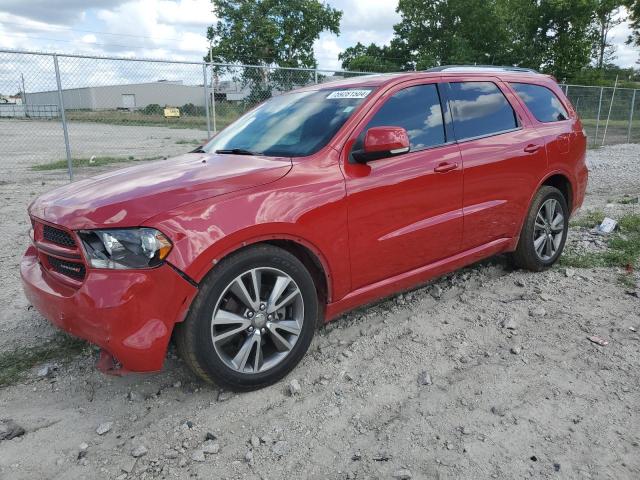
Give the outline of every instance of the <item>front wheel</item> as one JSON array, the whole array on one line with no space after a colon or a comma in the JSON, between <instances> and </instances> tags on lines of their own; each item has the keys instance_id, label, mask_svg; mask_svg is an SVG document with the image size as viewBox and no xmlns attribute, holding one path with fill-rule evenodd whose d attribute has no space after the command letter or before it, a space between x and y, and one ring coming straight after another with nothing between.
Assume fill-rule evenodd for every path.
<instances>
[{"instance_id":1,"label":"front wheel","mask_svg":"<svg viewBox=\"0 0 640 480\"><path fill-rule=\"evenodd\" d=\"M569 212L565 198L557 188L550 186L542 186L535 196L524 223L517 248L513 255L514 263L519 267L534 271L540 271L549 267L557 261L563 250L568 230Z\"/></svg>"},{"instance_id":2,"label":"front wheel","mask_svg":"<svg viewBox=\"0 0 640 480\"><path fill-rule=\"evenodd\" d=\"M270 245L261 245L243 250L223 260L203 282L187 319L176 327L176 341L179 353L196 374L205 380L233 390L252 390L275 383L295 367L307 351L318 324L318 299L312 277L302 263L289 252Z\"/></svg>"}]
</instances>

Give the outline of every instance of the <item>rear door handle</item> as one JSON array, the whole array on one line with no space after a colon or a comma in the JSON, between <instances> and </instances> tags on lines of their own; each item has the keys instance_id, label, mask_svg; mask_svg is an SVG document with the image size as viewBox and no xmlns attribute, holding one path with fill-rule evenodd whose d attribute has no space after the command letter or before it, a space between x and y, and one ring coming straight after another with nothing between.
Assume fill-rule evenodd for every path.
<instances>
[{"instance_id":1,"label":"rear door handle","mask_svg":"<svg viewBox=\"0 0 640 480\"><path fill-rule=\"evenodd\" d=\"M434 168L434 171L438 173L444 173L455 169L458 168L458 163L454 163L444 162Z\"/></svg>"},{"instance_id":2,"label":"rear door handle","mask_svg":"<svg viewBox=\"0 0 640 480\"><path fill-rule=\"evenodd\" d=\"M527 153L535 153L542 147L539 145L532 144L525 147L524 150Z\"/></svg>"}]
</instances>

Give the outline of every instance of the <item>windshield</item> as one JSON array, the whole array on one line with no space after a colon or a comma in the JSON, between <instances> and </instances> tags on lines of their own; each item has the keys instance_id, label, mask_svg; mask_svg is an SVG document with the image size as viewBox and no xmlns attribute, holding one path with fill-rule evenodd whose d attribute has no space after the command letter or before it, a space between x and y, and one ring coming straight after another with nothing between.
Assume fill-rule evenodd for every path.
<instances>
[{"instance_id":1,"label":"windshield","mask_svg":"<svg viewBox=\"0 0 640 480\"><path fill-rule=\"evenodd\" d=\"M274 97L243 116L221 132L202 148L206 152L224 151L228 153L294 157L311 155L324 147L355 110L371 92L372 88L360 88L356 89L340 89L297 92Z\"/></svg>"}]
</instances>

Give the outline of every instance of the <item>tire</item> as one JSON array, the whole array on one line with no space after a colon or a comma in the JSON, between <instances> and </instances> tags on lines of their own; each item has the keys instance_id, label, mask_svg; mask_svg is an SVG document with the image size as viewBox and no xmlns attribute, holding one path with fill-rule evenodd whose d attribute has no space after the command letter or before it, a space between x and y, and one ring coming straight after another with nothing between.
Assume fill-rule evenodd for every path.
<instances>
[{"instance_id":1,"label":"tire","mask_svg":"<svg viewBox=\"0 0 640 480\"><path fill-rule=\"evenodd\" d=\"M563 250L566 240L569 223L569 212L566 200L562 193L557 188L550 186L542 186L536 193L524 222L517 247L512 256L515 266L532 271L541 271L550 267L557 261ZM550 223L547 214L547 207L556 209L551 216L553 220ZM558 221L558 214L562 215L562 220ZM561 225L562 230L558 231Z\"/></svg>"},{"instance_id":2,"label":"tire","mask_svg":"<svg viewBox=\"0 0 640 480\"><path fill-rule=\"evenodd\" d=\"M301 261L289 252L274 246L264 244L244 249L222 260L206 277L185 321L176 325L175 336L178 353L191 369L203 380L233 391L250 391L276 383L297 365L308 349L320 319L317 293L312 277ZM255 294L257 283L258 287L260 302Z\"/></svg>"}]
</instances>

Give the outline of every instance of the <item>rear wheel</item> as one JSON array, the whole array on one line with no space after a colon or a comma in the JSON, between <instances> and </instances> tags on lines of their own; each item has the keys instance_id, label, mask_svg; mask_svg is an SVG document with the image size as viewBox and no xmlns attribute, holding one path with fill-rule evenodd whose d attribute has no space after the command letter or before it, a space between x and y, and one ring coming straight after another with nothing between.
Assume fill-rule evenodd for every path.
<instances>
[{"instance_id":1,"label":"rear wheel","mask_svg":"<svg viewBox=\"0 0 640 480\"><path fill-rule=\"evenodd\" d=\"M524 223L517 248L513 255L514 262L517 266L534 271L540 271L551 266L557 261L563 250L568 230L569 213L566 200L560 191L554 187L544 185L536 194Z\"/></svg>"},{"instance_id":2,"label":"rear wheel","mask_svg":"<svg viewBox=\"0 0 640 480\"><path fill-rule=\"evenodd\" d=\"M201 378L232 390L250 390L260 388L276 382L294 368L308 349L319 319L318 301L314 284L310 274L299 260L287 251L267 244L246 249L223 260L204 281L187 319L176 327L176 341L180 355Z\"/></svg>"}]
</instances>

